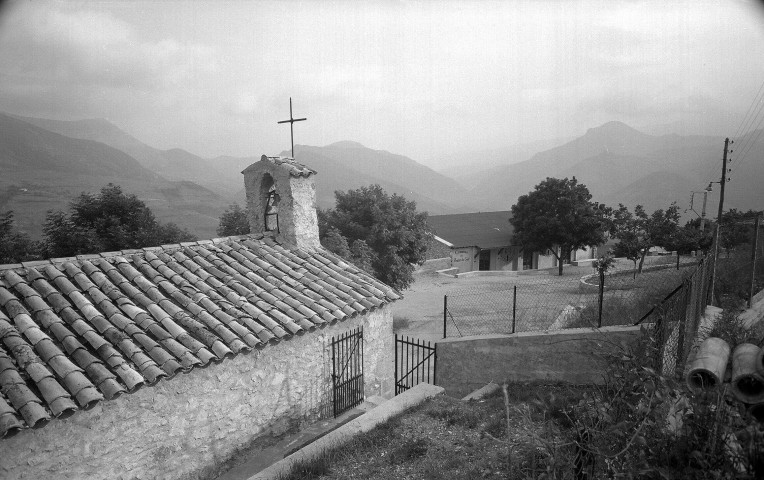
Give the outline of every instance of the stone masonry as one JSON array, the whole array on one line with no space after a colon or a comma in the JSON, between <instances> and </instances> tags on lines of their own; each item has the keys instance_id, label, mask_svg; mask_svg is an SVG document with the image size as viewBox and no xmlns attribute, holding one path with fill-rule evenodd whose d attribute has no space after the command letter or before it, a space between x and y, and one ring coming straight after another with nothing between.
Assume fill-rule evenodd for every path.
<instances>
[{"instance_id":1,"label":"stone masonry","mask_svg":"<svg viewBox=\"0 0 764 480\"><path fill-rule=\"evenodd\" d=\"M365 394L390 396L393 388L393 339L391 310L388 305L362 316L358 316L309 334L295 337L276 346L243 354L204 369L199 368L108 402L100 402L93 410L79 412L67 419L53 421L43 429L28 429L0 442L0 478L7 479L151 479L158 478L197 479L214 477L225 460L260 436L281 433L288 428L331 414L331 338L362 325L364 330L364 356Z\"/></svg>"}]
</instances>

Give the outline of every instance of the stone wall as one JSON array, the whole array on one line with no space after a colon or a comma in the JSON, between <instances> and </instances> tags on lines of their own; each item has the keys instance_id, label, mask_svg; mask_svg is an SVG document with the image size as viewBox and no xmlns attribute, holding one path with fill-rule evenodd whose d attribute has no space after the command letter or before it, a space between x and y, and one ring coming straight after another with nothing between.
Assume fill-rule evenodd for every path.
<instances>
[{"instance_id":1,"label":"stone wall","mask_svg":"<svg viewBox=\"0 0 764 480\"><path fill-rule=\"evenodd\" d=\"M492 335L440 340L437 345L438 363L437 385L445 388L446 394L460 398L491 382L500 383L505 381L522 382L565 382L573 384L597 384L602 382L607 360L603 357L604 353L616 351L621 344L627 344L638 338L640 327L626 327L616 326L599 329L585 328L571 329L555 332L530 332L511 335Z\"/></svg>"},{"instance_id":2,"label":"stone wall","mask_svg":"<svg viewBox=\"0 0 764 480\"><path fill-rule=\"evenodd\" d=\"M101 404L89 411L79 412L66 420L52 420L44 429L20 431L16 436L0 441L0 478L5 479L151 479L155 478L188 479L214 478L219 472L219 466L237 451L263 436L281 434L287 429L331 415L331 338L362 325L364 329L364 368L366 396L376 395L391 396L393 389L393 337L391 308L387 306L371 313L284 342L188 373Z\"/></svg>"}]
</instances>

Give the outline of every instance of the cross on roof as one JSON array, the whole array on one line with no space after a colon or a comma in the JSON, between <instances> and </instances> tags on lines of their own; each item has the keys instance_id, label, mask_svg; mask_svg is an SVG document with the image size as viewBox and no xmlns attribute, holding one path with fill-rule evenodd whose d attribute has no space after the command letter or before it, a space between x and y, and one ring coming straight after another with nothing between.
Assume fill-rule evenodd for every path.
<instances>
[{"instance_id":1,"label":"cross on roof","mask_svg":"<svg viewBox=\"0 0 764 480\"><path fill-rule=\"evenodd\" d=\"M291 146L292 158L294 158L294 151L293 130L293 126L294 122L303 121L307 118L299 118L297 119L293 118L292 109L292 100L290 96L290 120L279 121L276 123L280 124L285 123L290 123L291 142Z\"/></svg>"}]
</instances>

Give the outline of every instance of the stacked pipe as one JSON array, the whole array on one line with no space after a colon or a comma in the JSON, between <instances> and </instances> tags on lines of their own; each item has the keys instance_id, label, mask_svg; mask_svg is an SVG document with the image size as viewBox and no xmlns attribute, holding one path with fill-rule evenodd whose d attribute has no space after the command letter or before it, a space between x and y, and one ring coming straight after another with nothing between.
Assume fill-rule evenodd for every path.
<instances>
[{"instance_id":1,"label":"stacked pipe","mask_svg":"<svg viewBox=\"0 0 764 480\"><path fill-rule=\"evenodd\" d=\"M731 357L731 367L730 390L735 397L746 405L749 413L759 422L764 422L764 349L750 343L744 343L735 347ZM687 373L686 384L694 393L715 388L724 382L728 364L730 360L730 347L723 339L711 337L703 341Z\"/></svg>"}]
</instances>

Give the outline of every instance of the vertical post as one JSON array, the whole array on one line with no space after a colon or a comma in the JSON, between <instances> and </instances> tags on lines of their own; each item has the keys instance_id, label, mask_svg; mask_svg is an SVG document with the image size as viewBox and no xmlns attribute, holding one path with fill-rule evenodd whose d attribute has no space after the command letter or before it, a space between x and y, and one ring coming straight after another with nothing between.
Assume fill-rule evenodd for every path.
<instances>
[{"instance_id":1,"label":"vertical post","mask_svg":"<svg viewBox=\"0 0 764 480\"><path fill-rule=\"evenodd\" d=\"M601 328L602 324L603 299L604 295L604 289L605 273L604 269L601 265L598 269L599 273L599 297L598 320L598 328Z\"/></svg>"},{"instance_id":2,"label":"vertical post","mask_svg":"<svg viewBox=\"0 0 764 480\"><path fill-rule=\"evenodd\" d=\"M730 142L729 138L725 138L723 160L722 174L720 180L720 196L717 220L714 242L714 262L710 288L711 296L711 304L714 305L715 274L718 257L720 237L720 231L723 211L723 207L727 174L727 161L728 149Z\"/></svg>"},{"instance_id":3,"label":"vertical post","mask_svg":"<svg viewBox=\"0 0 764 480\"><path fill-rule=\"evenodd\" d=\"M398 340L398 336L396 333L394 336L394 358L395 356L394 365L394 374L395 390L394 394L398 396Z\"/></svg>"},{"instance_id":4,"label":"vertical post","mask_svg":"<svg viewBox=\"0 0 764 480\"><path fill-rule=\"evenodd\" d=\"M447 320L448 310L447 295L444 295L443 317L443 339L447 338Z\"/></svg>"},{"instance_id":5,"label":"vertical post","mask_svg":"<svg viewBox=\"0 0 764 480\"><path fill-rule=\"evenodd\" d=\"M517 290L517 286L515 285L513 289L513 305L512 326L512 334L514 334L516 330L516 308Z\"/></svg>"},{"instance_id":6,"label":"vertical post","mask_svg":"<svg viewBox=\"0 0 764 480\"><path fill-rule=\"evenodd\" d=\"M434 346L434 351L433 372L433 376L432 383L433 385L437 385L437 355L437 343L435 343Z\"/></svg>"},{"instance_id":7,"label":"vertical post","mask_svg":"<svg viewBox=\"0 0 764 480\"><path fill-rule=\"evenodd\" d=\"M756 269L757 253L758 234L760 223L760 218L761 217L757 216L754 223L754 227L752 243L751 260L750 290L749 291L748 307L751 308L752 306L752 301L754 293L754 285Z\"/></svg>"},{"instance_id":8,"label":"vertical post","mask_svg":"<svg viewBox=\"0 0 764 480\"><path fill-rule=\"evenodd\" d=\"M680 264L680 257L679 250L677 250L676 253L677 253L676 266L676 270L679 270Z\"/></svg>"}]
</instances>

